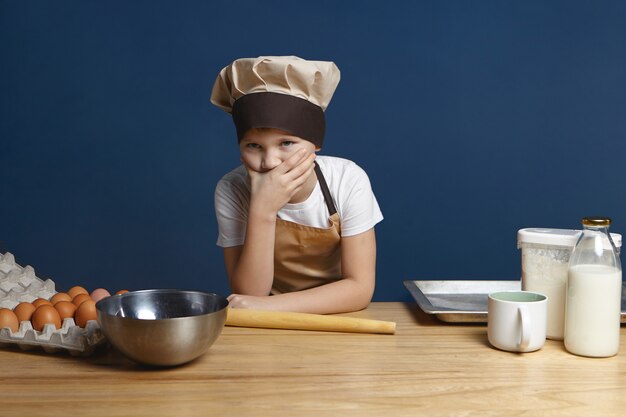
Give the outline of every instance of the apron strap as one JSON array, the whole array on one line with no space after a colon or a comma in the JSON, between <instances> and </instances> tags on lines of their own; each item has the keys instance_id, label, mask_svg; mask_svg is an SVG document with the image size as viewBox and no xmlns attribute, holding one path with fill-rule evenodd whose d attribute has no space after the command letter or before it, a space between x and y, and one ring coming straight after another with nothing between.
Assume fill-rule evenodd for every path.
<instances>
[{"instance_id":1,"label":"apron strap","mask_svg":"<svg viewBox=\"0 0 626 417\"><path fill-rule=\"evenodd\" d=\"M329 212L329 216L331 216L337 212L334 204L327 184L319 166L316 161L314 163L314 169L318 180L320 184L320 187L324 197Z\"/></svg>"}]
</instances>

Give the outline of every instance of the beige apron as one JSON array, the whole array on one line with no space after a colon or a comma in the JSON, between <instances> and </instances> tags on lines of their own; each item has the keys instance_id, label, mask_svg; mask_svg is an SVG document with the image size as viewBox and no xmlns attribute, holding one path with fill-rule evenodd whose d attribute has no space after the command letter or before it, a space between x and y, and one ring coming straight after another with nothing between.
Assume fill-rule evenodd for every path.
<instances>
[{"instance_id":1,"label":"beige apron","mask_svg":"<svg viewBox=\"0 0 626 417\"><path fill-rule=\"evenodd\" d=\"M326 182L316 162L315 171L330 214L328 228L318 228L299 224L277 218L274 257L274 279L271 294L277 294L302 290L315 287L341 279L341 229L339 216L334 205Z\"/></svg>"}]
</instances>

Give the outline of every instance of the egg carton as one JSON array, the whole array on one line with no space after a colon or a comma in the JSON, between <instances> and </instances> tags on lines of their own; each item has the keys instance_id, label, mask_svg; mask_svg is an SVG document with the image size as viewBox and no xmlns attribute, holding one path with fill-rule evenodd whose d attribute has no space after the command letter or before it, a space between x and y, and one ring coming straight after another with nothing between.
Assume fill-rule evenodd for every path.
<instances>
[{"instance_id":1,"label":"egg carton","mask_svg":"<svg viewBox=\"0 0 626 417\"><path fill-rule=\"evenodd\" d=\"M7 252L6 254L0 254L0 308L8 308L12 309L18 304L23 301L30 302L39 297L48 299L56 293L54 283L51 279L43 280L36 276L34 268L30 266L23 267L16 263L13 254Z\"/></svg>"},{"instance_id":2,"label":"egg carton","mask_svg":"<svg viewBox=\"0 0 626 417\"><path fill-rule=\"evenodd\" d=\"M18 332L13 332L8 328L0 329L0 347L8 347L17 345L21 350L28 350L40 348L49 353L67 352L74 356L85 356L91 354L96 347L105 342L105 338L100 329L98 322L94 320L88 321L83 329L77 326L72 318L67 318L63 320L62 328L58 329L52 324L46 324L41 331L36 331L29 321L21 321Z\"/></svg>"},{"instance_id":3,"label":"egg carton","mask_svg":"<svg viewBox=\"0 0 626 417\"><path fill-rule=\"evenodd\" d=\"M106 340L97 321L88 321L84 328L77 326L72 318L65 318L60 329L56 329L53 324L46 324L41 332L34 330L30 321L21 322L18 332L13 332L7 328L0 329L0 347L17 346L21 349L26 350L40 348L46 352L53 353L65 351L74 356L83 356L91 354L97 346L103 344ZM21 302L31 302L38 298L50 299L56 293L55 284L51 279L44 280L36 276L34 268L30 266L23 267L16 263L14 255L8 252L0 255L0 308L7 308L12 309Z\"/></svg>"}]
</instances>

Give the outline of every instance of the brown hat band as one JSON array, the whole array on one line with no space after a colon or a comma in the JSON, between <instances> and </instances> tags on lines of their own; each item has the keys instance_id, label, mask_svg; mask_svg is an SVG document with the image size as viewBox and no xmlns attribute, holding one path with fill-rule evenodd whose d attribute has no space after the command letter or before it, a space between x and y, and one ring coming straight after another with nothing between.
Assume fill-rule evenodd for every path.
<instances>
[{"instance_id":1,"label":"brown hat band","mask_svg":"<svg viewBox=\"0 0 626 417\"><path fill-rule=\"evenodd\" d=\"M232 116L236 129L239 142L248 130L254 128L273 128L283 130L293 135L309 141L321 148L323 143L325 131L325 118L322 108L304 99L285 94L268 92L259 92L245 95L236 100L232 107Z\"/></svg>"}]
</instances>

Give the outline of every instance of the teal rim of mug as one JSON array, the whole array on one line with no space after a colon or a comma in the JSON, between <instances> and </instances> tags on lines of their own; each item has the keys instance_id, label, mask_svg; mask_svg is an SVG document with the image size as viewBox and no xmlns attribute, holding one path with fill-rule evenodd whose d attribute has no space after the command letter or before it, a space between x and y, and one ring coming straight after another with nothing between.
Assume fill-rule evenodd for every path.
<instances>
[{"instance_id":1,"label":"teal rim of mug","mask_svg":"<svg viewBox=\"0 0 626 417\"><path fill-rule=\"evenodd\" d=\"M512 302L540 302L546 300L547 296L539 293L526 291L504 291L502 292L497 292L489 294L489 298L499 301Z\"/></svg>"}]
</instances>

